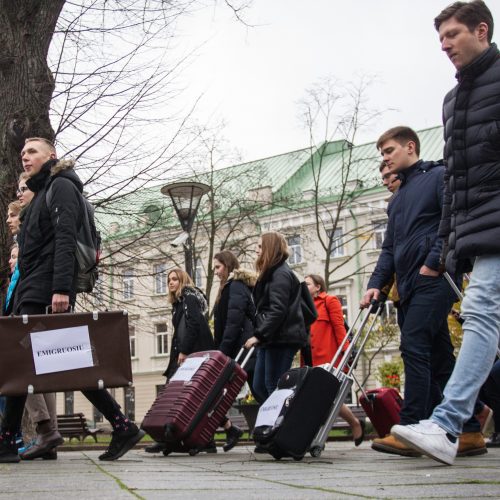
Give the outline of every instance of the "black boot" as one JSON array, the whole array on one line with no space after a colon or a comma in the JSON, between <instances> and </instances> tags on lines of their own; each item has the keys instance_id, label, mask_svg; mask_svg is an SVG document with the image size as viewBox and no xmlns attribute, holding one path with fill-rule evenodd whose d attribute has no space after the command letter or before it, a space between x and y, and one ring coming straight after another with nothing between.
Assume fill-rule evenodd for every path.
<instances>
[{"instance_id":1,"label":"black boot","mask_svg":"<svg viewBox=\"0 0 500 500\"><path fill-rule=\"evenodd\" d=\"M227 452L233 448L238 442L243 434L242 429L232 424L226 432L226 443L223 447L224 452Z\"/></svg>"},{"instance_id":2,"label":"black boot","mask_svg":"<svg viewBox=\"0 0 500 500\"><path fill-rule=\"evenodd\" d=\"M99 460L108 461L116 460L122 456L135 446L142 438L145 434L144 430L140 430L135 424L130 424L128 430L118 431L116 430L112 432L112 439L107 451L99 456Z\"/></svg>"},{"instance_id":3,"label":"black boot","mask_svg":"<svg viewBox=\"0 0 500 500\"><path fill-rule=\"evenodd\" d=\"M17 450L17 446L15 442L15 439L11 439L10 433L5 432L0 435L0 463L17 463L21 460Z\"/></svg>"}]
</instances>

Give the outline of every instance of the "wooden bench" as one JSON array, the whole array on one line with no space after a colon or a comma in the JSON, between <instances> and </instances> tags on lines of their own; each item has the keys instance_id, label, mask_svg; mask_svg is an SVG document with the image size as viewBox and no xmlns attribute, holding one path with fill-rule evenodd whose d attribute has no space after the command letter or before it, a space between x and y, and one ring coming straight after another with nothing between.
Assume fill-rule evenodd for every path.
<instances>
[{"instance_id":1,"label":"wooden bench","mask_svg":"<svg viewBox=\"0 0 500 500\"><path fill-rule=\"evenodd\" d=\"M76 438L80 441L82 441L88 436L92 436L97 444L97 434L103 432L103 429L93 429L88 427L87 422L83 413L76 413L78 414L57 415L58 429L61 435L71 441L72 438Z\"/></svg>"}]
</instances>

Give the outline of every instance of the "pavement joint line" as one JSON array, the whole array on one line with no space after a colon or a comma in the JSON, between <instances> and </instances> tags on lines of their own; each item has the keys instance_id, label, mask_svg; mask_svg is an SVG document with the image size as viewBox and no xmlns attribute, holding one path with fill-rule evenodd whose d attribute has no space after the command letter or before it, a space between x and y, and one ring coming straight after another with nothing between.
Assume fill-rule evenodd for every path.
<instances>
[{"instance_id":1,"label":"pavement joint line","mask_svg":"<svg viewBox=\"0 0 500 500\"><path fill-rule=\"evenodd\" d=\"M132 489L127 486L123 481L113 474L105 469L97 462L85 453L85 452L81 452L90 462L94 464L99 471L113 479L120 488L121 489L128 492L133 496L140 500L146 500L138 494Z\"/></svg>"},{"instance_id":2,"label":"pavement joint line","mask_svg":"<svg viewBox=\"0 0 500 500\"><path fill-rule=\"evenodd\" d=\"M361 498L373 498L373 496L369 496L361 494L351 493L352 492L347 493L344 491L331 488L327 488L318 486L307 486L299 485L288 483L281 481L269 479L259 476L254 476L242 474L235 474L228 471L224 471L211 469L200 467L201 468L207 470L205 471L214 472L220 474L225 474L244 479L259 480L267 483L290 487L290 488L302 490L317 491L327 493L332 493L339 494ZM254 456L252 461L259 462L259 460L256 460ZM295 462L286 462L291 464L294 463L299 464Z\"/></svg>"}]
</instances>

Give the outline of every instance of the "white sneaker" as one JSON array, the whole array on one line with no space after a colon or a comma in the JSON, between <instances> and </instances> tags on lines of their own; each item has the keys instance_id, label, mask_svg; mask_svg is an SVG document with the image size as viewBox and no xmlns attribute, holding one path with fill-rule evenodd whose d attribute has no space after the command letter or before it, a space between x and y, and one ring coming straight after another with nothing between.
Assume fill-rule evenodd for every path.
<instances>
[{"instance_id":1,"label":"white sneaker","mask_svg":"<svg viewBox=\"0 0 500 500\"><path fill-rule=\"evenodd\" d=\"M396 425L392 427L391 434L401 441L405 444L442 463L448 465L452 465L456 456L459 442L458 437L455 443L451 442L446 435L446 431L431 420L421 420L418 424L406 425Z\"/></svg>"}]
</instances>

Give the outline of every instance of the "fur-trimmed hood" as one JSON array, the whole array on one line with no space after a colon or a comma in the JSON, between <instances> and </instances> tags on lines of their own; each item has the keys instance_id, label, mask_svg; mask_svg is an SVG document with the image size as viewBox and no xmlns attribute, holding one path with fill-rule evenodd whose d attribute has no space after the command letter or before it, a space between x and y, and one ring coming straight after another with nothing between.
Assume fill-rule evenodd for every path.
<instances>
[{"instance_id":1,"label":"fur-trimmed hood","mask_svg":"<svg viewBox=\"0 0 500 500\"><path fill-rule=\"evenodd\" d=\"M55 159L56 163L50 167L50 176L54 176L64 171L74 170L75 161L71 159L67 159L63 158L64 159Z\"/></svg>"},{"instance_id":2,"label":"fur-trimmed hood","mask_svg":"<svg viewBox=\"0 0 500 500\"><path fill-rule=\"evenodd\" d=\"M208 305L207 300L205 295L199 288L191 286L185 286L182 292L182 296L185 297L189 295L195 297L199 304L203 314L206 314L208 311Z\"/></svg>"},{"instance_id":3,"label":"fur-trimmed hood","mask_svg":"<svg viewBox=\"0 0 500 500\"><path fill-rule=\"evenodd\" d=\"M242 281L247 287L253 288L257 280L257 274L251 270L243 269L236 269L228 276L228 280L232 279L236 281Z\"/></svg>"}]
</instances>

